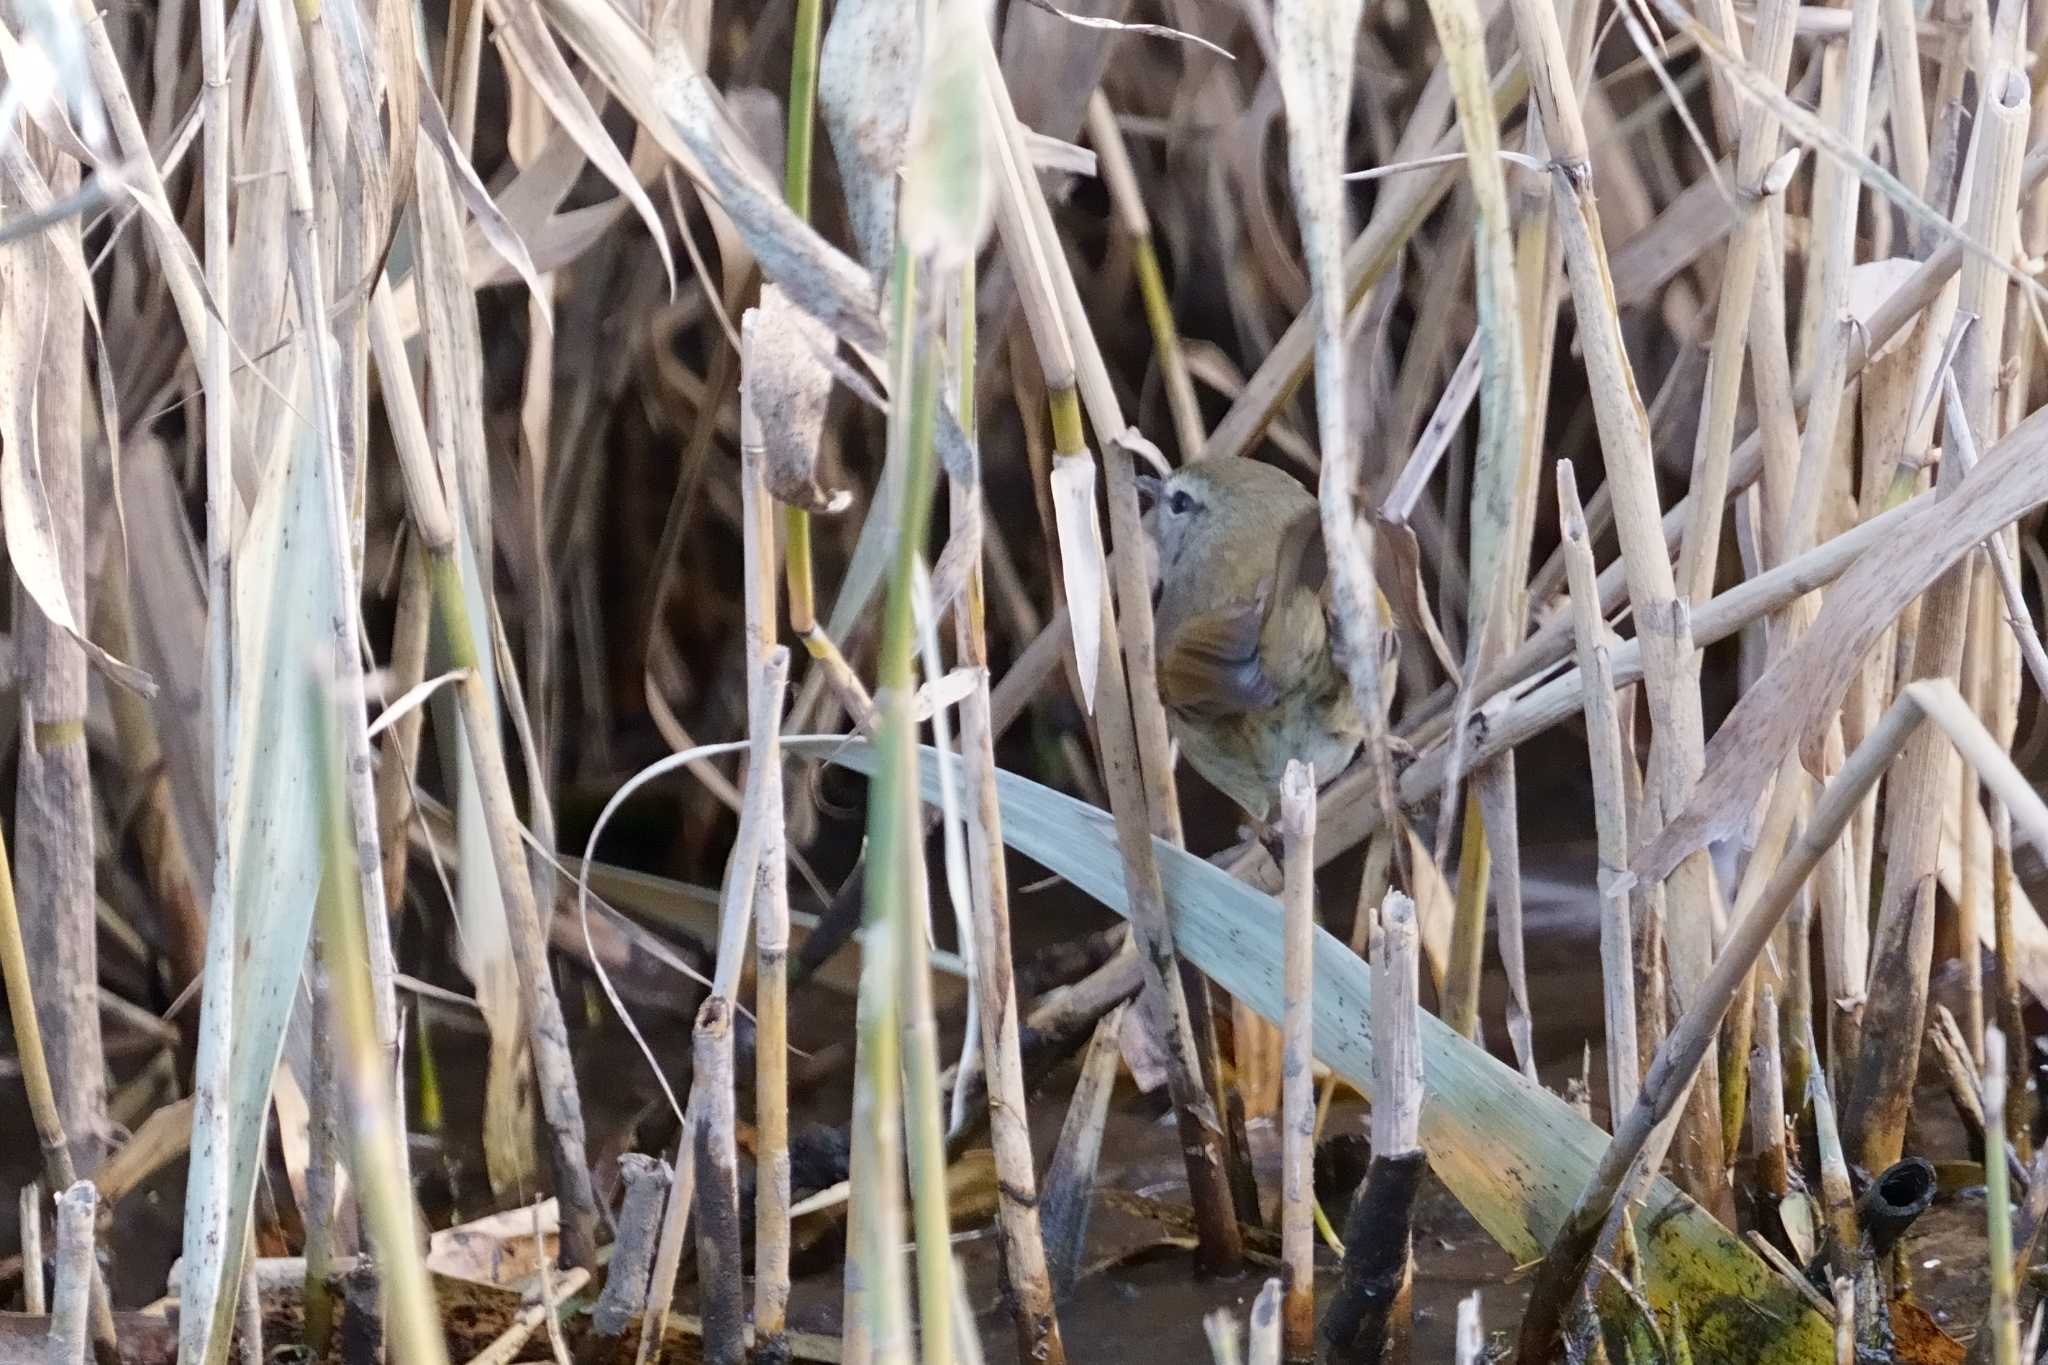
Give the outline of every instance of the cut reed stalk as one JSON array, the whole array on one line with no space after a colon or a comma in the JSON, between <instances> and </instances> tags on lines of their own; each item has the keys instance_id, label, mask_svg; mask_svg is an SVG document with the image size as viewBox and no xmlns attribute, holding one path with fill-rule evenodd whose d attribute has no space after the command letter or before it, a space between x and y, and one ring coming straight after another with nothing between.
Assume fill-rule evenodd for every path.
<instances>
[{"instance_id":1,"label":"cut reed stalk","mask_svg":"<svg viewBox=\"0 0 2048 1365\"><path fill-rule=\"evenodd\" d=\"M40 1317L47 1312L45 1261L43 1250L43 1183L39 1180L30 1180L18 1191L18 1236L24 1313Z\"/></svg>"},{"instance_id":2,"label":"cut reed stalk","mask_svg":"<svg viewBox=\"0 0 2048 1365\"><path fill-rule=\"evenodd\" d=\"M671 1167L659 1158L641 1153L622 1154L619 1164L621 1182L624 1188L610 1262L602 1293L592 1311L592 1329L598 1336L616 1340L645 1309L649 1274L672 1181Z\"/></svg>"},{"instance_id":3,"label":"cut reed stalk","mask_svg":"<svg viewBox=\"0 0 2048 1365\"><path fill-rule=\"evenodd\" d=\"M1281 1209L1284 1354L1289 1361L1311 1361L1315 1356L1313 1182L1315 1116L1312 1044L1314 905L1315 783L1313 769L1293 760L1284 772L1280 793L1281 832L1285 842L1283 903L1286 914L1281 1130L1282 1152Z\"/></svg>"},{"instance_id":4,"label":"cut reed stalk","mask_svg":"<svg viewBox=\"0 0 2048 1365\"><path fill-rule=\"evenodd\" d=\"M1750 1099L1751 1139L1758 1163L1758 1180L1765 1194L1777 1201L1791 1193L1793 1164L1788 1148L1782 1044L1780 1038L1780 1017L1775 990L1766 983L1760 987L1756 1001L1757 1020L1751 1056L1753 1071Z\"/></svg>"},{"instance_id":5,"label":"cut reed stalk","mask_svg":"<svg viewBox=\"0 0 2048 1365\"><path fill-rule=\"evenodd\" d=\"M695 1120L691 1137L696 1175L697 1272L705 1359L711 1365L743 1365L747 1358L746 1323L735 1139L734 1058L731 1003L715 993L701 1005L693 1033Z\"/></svg>"},{"instance_id":6,"label":"cut reed stalk","mask_svg":"<svg viewBox=\"0 0 2048 1365\"><path fill-rule=\"evenodd\" d=\"M1989 1263L1990 1300L1987 1310L1986 1332L1990 1335L1992 1365L2018 1365L2021 1360L2016 1295L2010 1196L2005 1160L2005 1113L2007 1090L2006 1041L2002 1030L1994 1026L1985 1030L1983 1088L1985 1111L1985 1193Z\"/></svg>"},{"instance_id":7,"label":"cut reed stalk","mask_svg":"<svg viewBox=\"0 0 2048 1365\"><path fill-rule=\"evenodd\" d=\"M44 1048L14 889L14 879L4 841L0 841L0 986L4 986L29 1111L42 1153L43 1189L71 1190L79 1182ZM104 1282L96 1279L92 1297L92 1337L110 1351L115 1347L115 1330ZM22 1226L40 1228L40 1209L25 1211ZM34 1289L39 1298L43 1289L39 1282Z\"/></svg>"},{"instance_id":8,"label":"cut reed stalk","mask_svg":"<svg viewBox=\"0 0 2048 1365\"><path fill-rule=\"evenodd\" d=\"M1051 1282L1056 1295L1069 1292L1081 1268L1107 1111L1120 1066L1120 1040L1129 1006L1120 1002L1097 1022L1087 1048L1045 1180L1042 1219Z\"/></svg>"},{"instance_id":9,"label":"cut reed stalk","mask_svg":"<svg viewBox=\"0 0 2048 1365\"><path fill-rule=\"evenodd\" d=\"M1373 935L1372 970L1374 1101L1372 1116L1372 1157L1364 1185L1346 1221L1343 1277L1322 1322L1321 1334L1332 1359L1348 1365L1380 1365L1380 1361L1405 1359L1411 1331L1412 1209L1427 1160L1418 1140L1423 1090L1422 1058L1417 1021L1419 940L1413 902L1399 892L1389 892Z\"/></svg>"},{"instance_id":10,"label":"cut reed stalk","mask_svg":"<svg viewBox=\"0 0 2048 1365\"><path fill-rule=\"evenodd\" d=\"M1248 1323L1248 1365L1281 1365L1284 1337L1282 1304L1283 1294L1280 1278L1267 1278L1254 1302Z\"/></svg>"},{"instance_id":11,"label":"cut reed stalk","mask_svg":"<svg viewBox=\"0 0 2048 1365\"><path fill-rule=\"evenodd\" d=\"M1855 1216L1854 1194L1836 1116L1836 1108L1825 1071L1815 1053L1815 1044L1810 1031L1804 1045L1809 1055L1809 1077L1806 1097L1813 1115L1819 1183L1818 1207L1822 1215L1820 1267L1831 1274L1853 1275L1857 1268L1859 1236Z\"/></svg>"},{"instance_id":12,"label":"cut reed stalk","mask_svg":"<svg viewBox=\"0 0 2048 1365\"><path fill-rule=\"evenodd\" d=\"M94 1261L94 1221L98 1203L97 1191L89 1180L80 1180L68 1186L56 1200L54 1282L46 1355L49 1365L84 1365L88 1349L88 1311L96 1276Z\"/></svg>"}]
</instances>

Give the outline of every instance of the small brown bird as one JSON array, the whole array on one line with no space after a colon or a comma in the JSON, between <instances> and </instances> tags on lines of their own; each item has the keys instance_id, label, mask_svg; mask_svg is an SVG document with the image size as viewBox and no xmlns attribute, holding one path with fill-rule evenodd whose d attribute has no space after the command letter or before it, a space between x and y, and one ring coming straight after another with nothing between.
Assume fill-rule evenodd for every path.
<instances>
[{"instance_id":1,"label":"small brown bird","mask_svg":"<svg viewBox=\"0 0 2048 1365\"><path fill-rule=\"evenodd\" d=\"M1316 500L1301 484L1277 468L1242 458L1217 456L1191 462L1163 481L1141 476L1140 485L1153 499L1143 523L1158 552L1159 585L1155 613L1158 682L1172 732L1195 769L1263 826L1274 806L1282 773L1291 758L1311 763L1319 782L1327 781L1352 761L1365 731L1342 665L1325 594L1327 570Z\"/></svg>"}]
</instances>

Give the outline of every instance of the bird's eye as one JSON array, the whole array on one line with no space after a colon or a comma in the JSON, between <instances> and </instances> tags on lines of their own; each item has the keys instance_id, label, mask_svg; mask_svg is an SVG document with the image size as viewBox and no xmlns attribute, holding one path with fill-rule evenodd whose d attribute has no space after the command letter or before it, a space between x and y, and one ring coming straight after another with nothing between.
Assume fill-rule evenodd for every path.
<instances>
[{"instance_id":1,"label":"bird's eye","mask_svg":"<svg viewBox=\"0 0 2048 1365\"><path fill-rule=\"evenodd\" d=\"M1193 502L1192 496L1184 490L1176 490L1168 496L1167 504L1170 511L1177 515L1184 515L1191 509Z\"/></svg>"}]
</instances>

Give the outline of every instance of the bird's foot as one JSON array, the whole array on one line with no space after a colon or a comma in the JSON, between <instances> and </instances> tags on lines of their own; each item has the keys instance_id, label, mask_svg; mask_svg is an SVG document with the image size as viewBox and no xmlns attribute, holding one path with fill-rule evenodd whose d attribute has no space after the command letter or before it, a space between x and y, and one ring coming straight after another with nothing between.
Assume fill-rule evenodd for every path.
<instances>
[{"instance_id":1,"label":"bird's foot","mask_svg":"<svg viewBox=\"0 0 2048 1365\"><path fill-rule=\"evenodd\" d=\"M1247 837L1257 841L1267 852L1276 868L1284 867L1285 840L1277 822L1248 817L1245 832Z\"/></svg>"}]
</instances>

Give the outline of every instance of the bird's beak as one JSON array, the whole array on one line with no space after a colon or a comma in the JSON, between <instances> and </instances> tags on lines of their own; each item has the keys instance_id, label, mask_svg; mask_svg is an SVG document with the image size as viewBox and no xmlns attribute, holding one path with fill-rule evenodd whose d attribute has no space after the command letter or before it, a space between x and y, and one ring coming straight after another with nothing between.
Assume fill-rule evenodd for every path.
<instances>
[{"instance_id":1,"label":"bird's beak","mask_svg":"<svg viewBox=\"0 0 2048 1365\"><path fill-rule=\"evenodd\" d=\"M1139 473L1133 476L1141 499L1145 502L1156 505L1160 500L1162 488L1161 480L1157 476Z\"/></svg>"}]
</instances>

